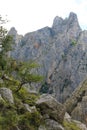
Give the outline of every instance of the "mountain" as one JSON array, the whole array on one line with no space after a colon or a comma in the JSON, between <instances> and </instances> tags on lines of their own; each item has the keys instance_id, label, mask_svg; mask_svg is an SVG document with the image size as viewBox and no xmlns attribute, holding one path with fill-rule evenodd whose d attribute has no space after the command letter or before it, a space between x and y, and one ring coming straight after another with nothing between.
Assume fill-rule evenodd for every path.
<instances>
[{"instance_id":1,"label":"mountain","mask_svg":"<svg viewBox=\"0 0 87 130\"><path fill-rule=\"evenodd\" d=\"M54 95L54 96L57 100L61 102L65 102L67 98L69 98L80 82L82 82L87 75L87 32L85 29L83 32L81 28L80 28L77 16L75 13L71 12L68 18L63 19L63 18L57 16L54 18L52 27L45 27L36 31L25 34L25 36L21 36L17 34L17 32L14 28L10 30L10 34L12 34L16 40L15 49L15 50L11 52L11 55L18 60L28 61L29 60L35 60L39 64L41 65L40 69L36 70L40 74L44 76L45 77L44 81L45 82L41 85L34 86L42 93L48 93Z\"/></svg>"}]
</instances>

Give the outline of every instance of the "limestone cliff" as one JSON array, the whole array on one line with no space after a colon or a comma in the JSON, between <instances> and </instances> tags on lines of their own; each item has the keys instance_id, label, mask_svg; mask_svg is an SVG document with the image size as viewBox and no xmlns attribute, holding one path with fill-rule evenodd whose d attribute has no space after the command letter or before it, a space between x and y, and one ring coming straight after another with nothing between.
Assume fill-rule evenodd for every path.
<instances>
[{"instance_id":1,"label":"limestone cliff","mask_svg":"<svg viewBox=\"0 0 87 130\"><path fill-rule=\"evenodd\" d=\"M71 12L68 18L63 19L57 16L54 19L52 27L45 27L36 31L29 33L25 34L25 36L20 38L20 40L17 40L16 41L15 51L13 53L12 51L12 56L18 59L27 61L28 60L36 60L41 66L42 67L38 70L37 70L40 74L44 76L45 78L44 84L46 84L48 88L47 89L47 93L53 93L57 100L63 102L67 99L78 85L87 75L87 31L82 31L79 25L77 16L75 13ZM18 35L17 33L16 38L17 39Z\"/></svg>"}]
</instances>

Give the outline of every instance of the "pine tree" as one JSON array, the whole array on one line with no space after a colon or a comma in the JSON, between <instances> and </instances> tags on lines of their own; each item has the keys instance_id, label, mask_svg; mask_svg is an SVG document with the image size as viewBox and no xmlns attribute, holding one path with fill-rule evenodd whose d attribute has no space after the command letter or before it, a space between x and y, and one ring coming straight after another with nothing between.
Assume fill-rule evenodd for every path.
<instances>
[{"instance_id":1,"label":"pine tree","mask_svg":"<svg viewBox=\"0 0 87 130\"><path fill-rule=\"evenodd\" d=\"M10 87L17 86L15 89L16 93L17 92L21 89L23 85L28 83L31 84L33 82L38 83L36 82L40 82L43 79L42 76L39 75L34 73L35 72L31 71L39 66L34 62L27 62L17 61L14 59L8 56L9 51L11 51L12 50L13 40L12 36L7 35L7 30L5 29L1 26L0 27L0 76L3 81L3 83L0 83L0 86L5 86L5 85ZM0 20L1 21L3 22L2 18Z\"/></svg>"}]
</instances>

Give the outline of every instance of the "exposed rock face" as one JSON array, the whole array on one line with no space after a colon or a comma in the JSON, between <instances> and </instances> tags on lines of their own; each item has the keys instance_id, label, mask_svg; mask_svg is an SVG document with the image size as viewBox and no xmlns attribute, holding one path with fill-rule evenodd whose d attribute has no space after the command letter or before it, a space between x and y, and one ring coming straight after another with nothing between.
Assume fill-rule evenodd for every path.
<instances>
[{"instance_id":1,"label":"exposed rock face","mask_svg":"<svg viewBox=\"0 0 87 130\"><path fill-rule=\"evenodd\" d=\"M62 123L64 117L65 111L64 106L60 103L57 102L52 96L44 94L45 95L41 95L40 99L36 102L38 108L40 108L40 111L43 116L44 114L44 118L48 119L52 119L60 123Z\"/></svg>"},{"instance_id":2,"label":"exposed rock face","mask_svg":"<svg viewBox=\"0 0 87 130\"><path fill-rule=\"evenodd\" d=\"M86 124L87 126L87 79L85 79L77 88L73 93L69 99L67 99L67 100L64 105L65 105L66 109L66 110L70 115L71 113L71 117L75 120L81 121L82 122Z\"/></svg>"},{"instance_id":3,"label":"exposed rock face","mask_svg":"<svg viewBox=\"0 0 87 130\"><path fill-rule=\"evenodd\" d=\"M0 88L0 93L3 99L4 99L10 103L12 103L13 105L14 101L13 97L12 92L10 89L3 87L4 88Z\"/></svg>"},{"instance_id":4,"label":"exposed rock face","mask_svg":"<svg viewBox=\"0 0 87 130\"><path fill-rule=\"evenodd\" d=\"M13 26L8 33L8 35L12 35L14 38L16 44L19 43L23 36L22 35L18 35L16 30Z\"/></svg>"},{"instance_id":5,"label":"exposed rock face","mask_svg":"<svg viewBox=\"0 0 87 130\"><path fill-rule=\"evenodd\" d=\"M50 91L53 92L53 93L58 101L63 102L68 98L81 81L83 81L84 77L87 76L87 31L82 31L79 25L78 20L76 14L75 14L71 12L68 18L64 19L61 18L57 16L58 17L55 17L52 27L53 28L46 27L41 29L34 32L28 33L19 41L20 40L16 40L17 44L15 47L15 51L13 53L12 51L12 56L18 59L27 61L28 60L35 60L42 66L39 70L35 70L37 71L42 75L45 77L45 81L48 85L49 83L48 91L46 92L50 93Z\"/></svg>"}]
</instances>

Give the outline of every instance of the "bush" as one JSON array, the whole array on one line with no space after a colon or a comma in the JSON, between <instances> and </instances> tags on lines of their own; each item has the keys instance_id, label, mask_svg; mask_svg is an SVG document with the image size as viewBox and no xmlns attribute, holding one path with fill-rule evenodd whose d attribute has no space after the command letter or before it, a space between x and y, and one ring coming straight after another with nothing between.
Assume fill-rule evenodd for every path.
<instances>
[{"instance_id":1,"label":"bush","mask_svg":"<svg viewBox=\"0 0 87 130\"><path fill-rule=\"evenodd\" d=\"M32 94L27 91L26 88L24 88L24 87L20 89L17 93L18 98L21 99L22 102L25 103L29 104L30 106L34 106L36 101L38 97L38 95Z\"/></svg>"},{"instance_id":2,"label":"bush","mask_svg":"<svg viewBox=\"0 0 87 130\"><path fill-rule=\"evenodd\" d=\"M63 125L65 129L66 130L81 130L76 124L76 123L72 121L72 122L65 121L64 120Z\"/></svg>"},{"instance_id":3,"label":"bush","mask_svg":"<svg viewBox=\"0 0 87 130\"><path fill-rule=\"evenodd\" d=\"M36 130L41 123L41 114L40 116L39 112L35 111L37 112L31 113L27 112L24 114L20 116L18 125L20 129L21 127L22 129L20 130L25 130L22 128L26 128L26 130L30 130L28 129L32 130Z\"/></svg>"},{"instance_id":4,"label":"bush","mask_svg":"<svg viewBox=\"0 0 87 130\"><path fill-rule=\"evenodd\" d=\"M0 127L1 129L0 130L9 130L13 127L16 127L17 126L18 118L17 113L15 111L11 111L10 110L6 111L0 114Z\"/></svg>"}]
</instances>

